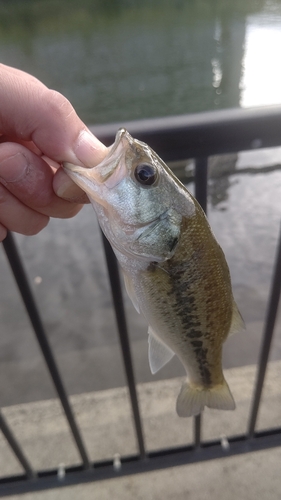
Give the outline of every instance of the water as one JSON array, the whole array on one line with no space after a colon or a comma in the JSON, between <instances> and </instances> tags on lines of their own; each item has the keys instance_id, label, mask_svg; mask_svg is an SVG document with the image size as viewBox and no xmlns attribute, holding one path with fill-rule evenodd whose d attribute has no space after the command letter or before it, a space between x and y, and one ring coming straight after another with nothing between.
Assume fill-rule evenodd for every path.
<instances>
[{"instance_id":1,"label":"water","mask_svg":"<svg viewBox=\"0 0 281 500\"><path fill-rule=\"evenodd\" d=\"M281 5L279 1L241 0L234 2L230 0L163 1L157 0L148 1L120 0L67 2L39 1L25 0L25 2L0 2L0 61L26 70L38 77L49 86L65 94L73 104L83 120L91 124L170 115L231 107L281 103L280 45L281 41Z\"/></svg>"},{"instance_id":2,"label":"water","mask_svg":"<svg viewBox=\"0 0 281 500\"><path fill-rule=\"evenodd\" d=\"M4 2L0 0L0 61L28 71L68 97L83 120L90 124L163 116L231 107L242 107L281 103L281 1L209 0L180 1L86 0L74 1L32 0ZM75 219L67 221L52 220L47 228L36 237L18 236L18 240L45 324L69 393L88 391L124 384L124 380L109 291L97 227L91 207L86 207ZM227 256L234 285L234 293L247 325L247 333L231 337L226 344L224 362L227 367L255 363L257 359L277 237L279 229L281 177L280 170L266 173L258 173L259 166L281 163L281 149L240 153L233 160L238 174L211 181L208 211L211 224ZM3 329L0 339L1 405L50 397L54 394L28 323L7 269L4 256L1 251L0 317ZM138 382L183 374L174 360L155 377L150 377L147 359L146 326L126 299L133 344L134 360ZM281 358L281 329L278 325L271 358ZM256 175L239 175L239 170L254 165Z\"/></svg>"}]
</instances>

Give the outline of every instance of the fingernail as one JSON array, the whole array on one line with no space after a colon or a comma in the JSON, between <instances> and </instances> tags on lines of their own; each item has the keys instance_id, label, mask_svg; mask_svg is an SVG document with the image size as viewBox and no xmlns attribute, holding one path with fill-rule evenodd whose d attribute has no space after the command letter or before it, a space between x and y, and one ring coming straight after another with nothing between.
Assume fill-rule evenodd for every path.
<instances>
[{"instance_id":1,"label":"fingernail","mask_svg":"<svg viewBox=\"0 0 281 500\"><path fill-rule=\"evenodd\" d=\"M29 163L26 157L21 153L16 154L8 157L4 159L0 162L0 179L3 185L13 182L17 182L23 178L26 175Z\"/></svg>"},{"instance_id":2,"label":"fingernail","mask_svg":"<svg viewBox=\"0 0 281 500\"><path fill-rule=\"evenodd\" d=\"M77 192L77 188L76 186L70 178L66 178L63 183L57 187L55 191L57 195L58 196L64 198L72 198Z\"/></svg>"},{"instance_id":3,"label":"fingernail","mask_svg":"<svg viewBox=\"0 0 281 500\"><path fill-rule=\"evenodd\" d=\"M107 147L103 144L92 134L86 130L81 132L78 138L76 146L74 148L74 152L79 161L86 167L91 167L95 166L103 160L107 153Z\"/></svg>"}]
</instances>

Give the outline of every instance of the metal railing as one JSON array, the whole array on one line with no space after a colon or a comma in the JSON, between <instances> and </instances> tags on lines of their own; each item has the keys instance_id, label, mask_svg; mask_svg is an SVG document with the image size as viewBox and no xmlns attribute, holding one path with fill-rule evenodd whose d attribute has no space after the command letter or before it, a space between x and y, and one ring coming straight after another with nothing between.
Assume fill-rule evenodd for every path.
<instances>
[{"instance_id":1,"label":"metal railing","mask_svg":"<svg viewBox=\"0 0 281 500\"><path fill-rule=\"evenodd\" d=\"M256 431L256 424L278 307L281 287L281 234L276 253L276 258L268 304L257 374L249 417L248 428L246 434L227 437L229 446L225 450L220 439L205 442L201 440L201 420L200 416L194 418L194 431L193 444L150 452L146 450L138 401L132 359L118 267L114 254L107 240L103 237L103 242L111 288L113 302L129 392L138 446L138 454L121 457L121 466L116 470L112 459L91 463L69 401L62 379L46 334L20 257L12 235L8 234L3 245L34 331L55 387L81 458L81 465L66 467L63 481L59 480L57 469L43 470L34 470L4 418L0 412L0 428L8 443L24 470L24 474L8 477L0 477L0 496L69 485L155 470L167 467L209 460L274 447L281 446L281 426L263 431ZM126 123L92 127L93 132L107 145L112 144L117 129L121 126L125 126L133 136L148 143L166 162L195 157L195 195L206 212L207 202L207 174L208 156L212 155L281 145L281 106L277 107L243 110L237 109Z\"/></svg>"}]
</instances>

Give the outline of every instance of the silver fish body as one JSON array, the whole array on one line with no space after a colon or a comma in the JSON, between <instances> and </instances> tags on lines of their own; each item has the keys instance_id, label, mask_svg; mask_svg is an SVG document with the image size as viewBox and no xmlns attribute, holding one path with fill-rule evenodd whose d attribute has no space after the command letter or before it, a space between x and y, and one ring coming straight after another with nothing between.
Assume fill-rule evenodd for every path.
<instances>
[{"instance_id":1,"label":"silver fish body","mask_svg":"<svg viewBox=\"0 0 281 500\"><path fill-rule=\"evenodd\" d=\"M186 370L190 381L184 383L177 400L177 411L180 416L198 415L206 406L219 409L231 410L235 408L235 403L223 375L221 361L223 343L230 332L238 330L244 325L233 298L229 272L223 252L214 237L204 213L197 202L152 149L144 143L132 138L125 129L120 129L107 157L96 167L86 168L69 164L64 165L65 170L70 176L88 195L95 209L101 228L112 246L123 271L127 291L135 307L146 319L149 325L149 362L152 373L157 373L176 353Z\"/></svg>"}]
</instances>

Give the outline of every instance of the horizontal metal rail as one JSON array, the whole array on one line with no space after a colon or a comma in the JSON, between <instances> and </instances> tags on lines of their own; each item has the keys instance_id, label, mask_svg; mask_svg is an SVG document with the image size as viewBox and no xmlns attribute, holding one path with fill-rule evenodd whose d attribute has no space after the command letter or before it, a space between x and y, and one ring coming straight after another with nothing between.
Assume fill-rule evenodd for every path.
<instances>
[{"instance_id":1,"label":"horizontal metal rail","mask_svg":"<svg viewBox=\"0 0 281 500\"><path fill-rule=\"evenodd\" d=\"M10 233L4 242L4 247L39 344L46 362L51 377L55 385L82 460L82 465L66 468L64 478L59 477L58 470L34 471L25 457L24 453L4 418L0 422L0 428L25 471L22 475L4 478L0 478L0 496L111 478L173 466L225 457L281 445L281 428L267 430L263 432L255 432L256 423L273 335L281 288L281 231L279 241L268 306L258 367L258 371L249 418L248 432L244 435L227 438L227 447L218 440L207 442L201 441L201 415L194 418L194 440L192 446L164 449L154 452L147 452L144 441L131 353L117 262L108 242L103 239L112 296L123 359L126 374L139 453L130 457L121 457L121 468L115 468L112 460L91 464L74 417L51 347L49 343L30 287L14 241ZM281 106L265 108L244 110L229 110L174 117L92 127L93 132L107 145L113 142L117 129L124 126L137 138L146 142L166 161L195 158L195 195L206 212L207 206L207 177L208 157L212 155L263 147L271 147L281 145Z\"/></svg>"},{"instance_id":2,"label":"horizontal metal rail","mask_svg":"<svg viewBox=\"0 0 281 500\"><path fill-rule=\"evenodd\" d=\"M93 463L91 469L85 470L80 466L66 467L64 476L61 478L57 469L48 470L39 472L36 480L31 480L27 481L24 476L13 476L9 481L0 479L0 494L2 497L30 492L35 492L53 488L57 488L97 481L106 480L173 467L235 456L281 446L281 427L268 431L256 433L252 439L248 439L245 435L234 436L222 441L219 439L202 443L199 450L194 446L185 446L158 450L158 451L149 452L145 460L141 460L139 455L127 456L122 457L118 467L115 466L114 460L110 460Z\"/></svg>"},{"instance_id":3,"label":"horizontal metal rail","mask_svg":"<svg viewBox=\"0 0 281 500\"><path fill-rule=\"evenodd\" d=\"M90 127L100 140L108 146L113 143L117 129L124 126L135 137L149 144L164 161L171 161L192 158L200 158L220 154L277 146L281 144L280 134L281 126L281 105L257 108L241 109L230 109L193 114L165 117L161 118L110 124Z\"/></svg>"}]
</instances>

